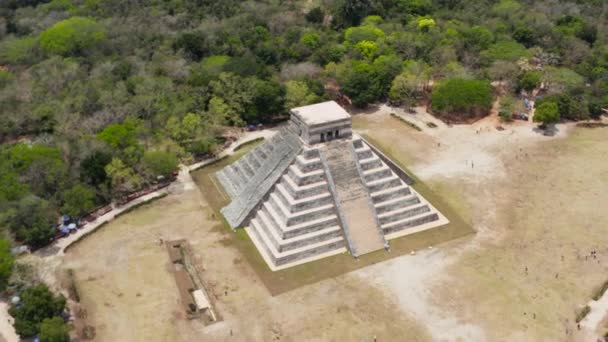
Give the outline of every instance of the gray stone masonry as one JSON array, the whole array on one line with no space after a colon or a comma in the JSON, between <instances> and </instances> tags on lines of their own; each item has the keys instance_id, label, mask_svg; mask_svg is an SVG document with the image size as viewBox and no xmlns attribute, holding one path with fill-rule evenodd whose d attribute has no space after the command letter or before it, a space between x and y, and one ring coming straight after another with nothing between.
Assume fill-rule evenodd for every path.
<instances>
[{"instance_id":1,"label":"gray stone masonry","mask_svg":"<svg viewBox=\"0 0 608 342\"><path fill-rule=\"evenodd\" d=\"M260 168L255 171L252 176L246 178L241 174L241 179L231 184L225 184L226 181L230 182L230 177L218 177L223 186L228 189L232 187L236 190L232 202L221 210L228 223L234 229L243 225L251 215L253 209L257 207L266 194L273 186L292 162L301 149L301 141L291 131L284 129L260 147L268 151L266 160L262 163ZM245 158L241 158L233 165L238 165L233 170L238 169L239 162L245 162ZM221 171L225 173L230 166Z\"/></svg>"},{"instance_id":2,"label":"gray stone masonry","mask_svg":"<svg viewBox=\"0 0 608 342\"><path fill-rule=\"evenodd\" d=\"M353 143L361 168L381 229L385 236L405 229L414 228L435 221L439 220L439 216L435 210L415 193L411 191L408 182L413 183L413 179L404 171L391 161L392 166L385 162L388 158L377 153L376 149L358 137L354 137Z\"/></svg>"},{"instance_id":3,"label":"gray stone masonry","mask_svg":"<svg viewBox=\"0 0 608 342\"><path fill-rule=\"evenodd\" d=\"M328 188L326 176L318 152L304 149L294 160L281 177L281 181L277 183L264 199L264 203L255 211L255 215L249 224L248 233L252 235L252 239L264 255L266 260L276 267L336 250L344 247L345 243L342 229L338 223L337 212L333 202L333 198ZM301 193L300 189L311 185L318 190L294 199L293 193ZM314 179L309 175L315 175Z\"/></svg>"}]
</instances>

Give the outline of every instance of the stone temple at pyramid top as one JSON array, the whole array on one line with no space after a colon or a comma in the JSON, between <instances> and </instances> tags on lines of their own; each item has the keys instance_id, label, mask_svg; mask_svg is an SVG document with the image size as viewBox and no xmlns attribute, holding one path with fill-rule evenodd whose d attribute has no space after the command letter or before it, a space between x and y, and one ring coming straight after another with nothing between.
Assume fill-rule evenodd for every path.
<instances>
[{"instance_id":1,"label":"stone temple at pyramid top","mask_svg":"<svg viewBox=\"0 0 608 342\"><path fill-rule=\"evenodd\" d=\"M333 101L329 101L312 105L294 108L291 111L291 119L290 124L292 129L306 144L310 145L342 138L350 138L352 135L352 123L351 116L343 108Z\"/></svg>"}]
</instances>

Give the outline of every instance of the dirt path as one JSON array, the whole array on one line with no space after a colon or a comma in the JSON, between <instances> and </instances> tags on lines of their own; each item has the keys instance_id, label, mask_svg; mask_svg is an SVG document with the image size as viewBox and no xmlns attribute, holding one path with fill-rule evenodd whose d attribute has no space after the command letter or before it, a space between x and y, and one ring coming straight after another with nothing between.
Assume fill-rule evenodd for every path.
<instances>
[{"instance_id":1,"label":"dirt path","mask_svg":"<svg viewBox=\"0 0 608 342\"><path fill-rule=\"evenodd\" d=\"M13 318L8 313L9 304L3 301L0 304L0 340L4 339L4 341L9 342L16 342L20 340L14 329L13 325Z\"/></svg>"}]
</instances>

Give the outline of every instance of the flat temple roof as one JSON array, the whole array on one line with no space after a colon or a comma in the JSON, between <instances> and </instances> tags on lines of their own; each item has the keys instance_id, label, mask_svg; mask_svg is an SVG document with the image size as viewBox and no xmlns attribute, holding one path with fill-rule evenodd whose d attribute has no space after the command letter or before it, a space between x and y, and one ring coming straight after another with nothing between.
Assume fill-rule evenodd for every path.
<instances>
[{"instance_id":1,"label":"flat temple roof","mask_svg":"<svg viewBox=\"0 0 608 342\"><path fill-rule=\"evenodd\" d=\"M334 101L329 101L320 103L291 109L291 113L299 118L308 125L315 125L337 121L350 118L350 115L339 105Z\"/></svg>"}]
</instances>

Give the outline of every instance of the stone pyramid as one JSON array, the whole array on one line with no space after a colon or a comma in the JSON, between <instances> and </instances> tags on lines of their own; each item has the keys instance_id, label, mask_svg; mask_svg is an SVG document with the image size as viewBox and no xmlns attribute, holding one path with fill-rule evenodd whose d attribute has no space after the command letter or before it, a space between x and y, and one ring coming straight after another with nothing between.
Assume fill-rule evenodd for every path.
<instances>
[{"instance_id":1,"label":"stone pyramid","mask_svg":"<svg viewBox=\"0 0 608 342\"><path fill-rule=\"evenodd\" d=\"M334 101L292 109L290 123L271 138L217 173L217 178L231 198L231 203L222 209L222 213L233 229L244 228L270 268L274 271L348 251L355 257L388 247L391 239L446 224L448 220L409 185L413 184L412 178L380 151L362 138L352 134L351 116Z\"/></svg>"}]
</instances>

